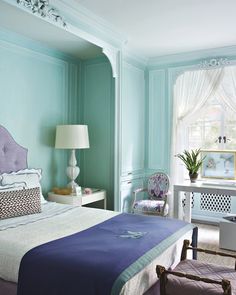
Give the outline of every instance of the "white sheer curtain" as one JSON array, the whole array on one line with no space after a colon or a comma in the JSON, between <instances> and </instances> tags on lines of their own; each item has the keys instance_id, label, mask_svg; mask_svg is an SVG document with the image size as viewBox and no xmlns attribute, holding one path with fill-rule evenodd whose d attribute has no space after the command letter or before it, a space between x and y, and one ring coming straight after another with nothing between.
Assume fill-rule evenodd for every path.
<instances>
[{"instance_id":1,"label":"white sheer curtain","mask_svg":"<svg viewBox=\"0 0 236 295\"><path fill-rule=\"evenodd\" d=\"M229 66L224 68L224 75L221 83L220 84L218 89L217 90L217 96L223 104L224 105L233 111L236 112L236 66Z\"/></svg>"},{"instance_id":2,"label":"white sheer curtain","mask_svg":"<svg viewBox=\"0 0 236 295\"><path fill-rule=\"evenodd\" d=\"M222 80L224 69L222 68L211 70L206 70L188 71L178 77L174 89L173 114L172 143L171 152L171 177L172 183L177 183L183 181L184 173L184 168L179 159L176 158L175 155L182 152L187 146L186 139L187 125L198 117L204 110L204 106L208 99L214 95ZM173 215L173 199L170 203L170 210Z\"/></svg>"}]
</instances>

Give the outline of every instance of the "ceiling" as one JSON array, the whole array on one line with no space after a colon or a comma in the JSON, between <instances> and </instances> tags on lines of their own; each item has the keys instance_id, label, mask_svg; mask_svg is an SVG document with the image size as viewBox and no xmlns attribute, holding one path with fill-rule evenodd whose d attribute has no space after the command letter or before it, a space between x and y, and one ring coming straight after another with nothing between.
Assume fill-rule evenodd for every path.
<instances>
[{"instance_id":1,"label":"ceiling","mask_svg":"<svg viewBox=\"0 0 236 295\"><path fill-rule=\"evenodd\" d=\"M136 52L136 54L149 58L165 55L226 46L236 45L236 19L235 15L236 9L236 0L94 0L74 0L74 2L81 4L87 9L108 22L115 30L123 35L127 40L126 49Z\"/></svg>"},{"instance_id":2,"label":"ceiling","mask_svg":"<svg viewBox=\"0 0 236 295\"><path fill-rule=\"evenodd\" d=\"M64 52L66 54L76 58L85 59L93 58L102 55L102 49L89 42L84 40L73 34L61 28L51 24L43 21L35 16L6 3L4 1L0 1L0 28L2 28L13 31L26 37L37 41L44 46Z\"/></svg>"}]
</instances>

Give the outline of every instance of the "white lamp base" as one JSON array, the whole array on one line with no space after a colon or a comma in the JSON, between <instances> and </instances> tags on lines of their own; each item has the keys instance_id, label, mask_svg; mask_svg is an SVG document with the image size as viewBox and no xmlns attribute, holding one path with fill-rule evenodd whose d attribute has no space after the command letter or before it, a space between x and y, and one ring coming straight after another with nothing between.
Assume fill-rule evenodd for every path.
<instances>
[{"instance_id":1,"label":"white lamp base","mask_svg":"<svg viewBox=\"0 0 236 295\"><path fill-rule=\"evenodd\" d=\"M72 189L72 194L76 194L77 195L81 194L81 188L75 181L75 180L78 176L80 172L80 170L78 166L76 166L77 163L75 155L75 151L73 148L71 151L70 161L69 159L69 165L66 170L66 173L68 177L71 181L66 185Z\"/></svg>"}]
</instances>

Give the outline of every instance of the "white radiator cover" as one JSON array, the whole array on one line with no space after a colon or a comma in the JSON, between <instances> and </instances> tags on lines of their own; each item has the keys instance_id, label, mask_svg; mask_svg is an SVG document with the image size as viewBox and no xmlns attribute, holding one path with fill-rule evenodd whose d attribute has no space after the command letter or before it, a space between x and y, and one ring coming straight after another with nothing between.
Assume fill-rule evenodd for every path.
<instances>
[{"instance_id":1,"label":"white radiator cover","mask_svg":"<svg viewBox=\"0 0 236 295\"><path fill-rule=\"evenodd\" d=\"M203 194L198 193L194 193L193 195L192 193L192 218L195 220L207 221L205 222L211 221L215 223L222 221L222 217L233 214L236 214L236 198L235 196L223 195L209 194L201 193ZM185 205L185 201L183 201L183 205Z\"/></svg>"}]
</instances>

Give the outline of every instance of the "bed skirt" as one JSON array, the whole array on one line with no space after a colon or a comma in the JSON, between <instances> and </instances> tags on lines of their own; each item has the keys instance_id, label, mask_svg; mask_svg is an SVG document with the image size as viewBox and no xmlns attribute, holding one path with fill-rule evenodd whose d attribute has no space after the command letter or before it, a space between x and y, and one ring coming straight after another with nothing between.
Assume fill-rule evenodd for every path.
<instances>
[{"instance_id":1,"label":"bed skirt","mask_svg":"<svg viewBox=\"0 0 236 295\"><path fill-rule=\"evenodd\" d=\"M0 294L9 295L17 295L17 284L12 282L10 282L3 280L0 278Z\"/></svg>"},{"instance_id":2,"label":"bed skirt","mask_svg":"<svg viewBox=\"0 0 236 295\"><path fill-rule=\"evenodd\" d=\"M0 277L0 294L9 295L17 295L17 284L12 282L10 282L3 280ZM159 295L159 281L154 285L153 285L150 289L146 291L144 295Z\"/></svg>"}]
</instances>

